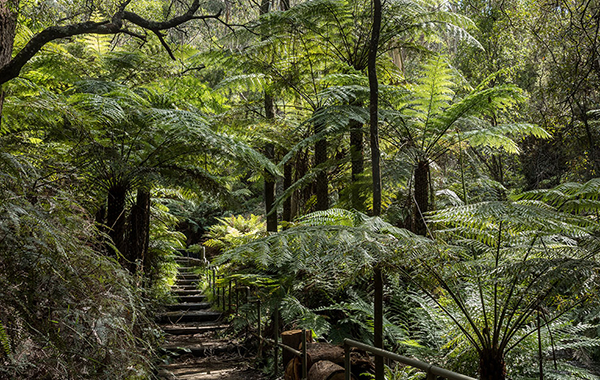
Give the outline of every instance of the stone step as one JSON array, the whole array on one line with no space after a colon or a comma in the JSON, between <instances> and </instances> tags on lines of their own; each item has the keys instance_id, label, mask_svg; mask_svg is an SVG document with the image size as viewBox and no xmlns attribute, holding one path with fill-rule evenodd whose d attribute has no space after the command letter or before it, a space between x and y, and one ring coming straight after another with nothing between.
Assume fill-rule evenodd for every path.
<instances>
[{"instance_id":1,"label":"stone step","mask_svg":"<svg viewBox=\"0 0 600 380\"><path fill-rule=\"evenodd\" d=\"M178 270L180 273L189 272L195 272L196 268L195 266L180 266L179 265Z\"/></svg>"},{"instance_id":2,"label":"stone step","mask_svg":"<svg viewBox=\"0 0 600 380\"><path fill-rule=\"evenodd\" d=\"M181 355L186 354L192 354L193 356L200 357L216 355L227 353L235 352L238 350L238 346L230 343L218 342L203 342L205 343L189 344L167 344L162 347L165 351L176 353Z\"/></svg>"},{"instance_id":3,"label":"stone step","mask_svg":"<svg viewBox=\"0 0 600 380\"><path fill-rule=\"evenodd\" d=\"M185 290L198 290L197 285L194 283L190 284L184 284L186 285L177 284L173 287L171 289L172 291Z\"/></svg>"},{"instance_id":4,"label":"stone step","mask_svg":"<svg viewBox=\"0 0 600 380\"><path fill-rule=\"evenodd\" d=\"M192 271L179 271L178 274L178 276L194 276L198 278L202 277L198 274Z\"/></svg>"},{"instance_id":5,"label":"stone step","mask_svg":"<svg viewBox=\"0 0 600 380\"><path fill-rule=\"evenodd\" d=\"M200 310L198 311L174 311L163 313L159 315L159 323L170 323L172 324L190 322L203 322L216 321L220 319L223 314L217 312L211 311Z\"/></svg>"},{"instance_id":6,"label":"stone step","mask_svg":"<svg viewBox=\"0 0 600 380\"><path fill-rule=\"evenodd\" d=\"M174 311L179 310L183 311L196 310L205 310L210 308L210 304L206 302L198 302L194 303L182 303L167 305L167 309Z\"/></svg>"},{"instance_id":7,"label":"stone step","mask_svg":"<svg viewBox=\"0 0 600 380\"><path fill-rule=\"evenodd\" d=\"M197 284L198 282L198 280L188 279L186 280L176 280L175 285L180 286L190 285Z\"/></svg>"},{"instance_id":8,"label":"stone step","mask_svg":"<svg viewBox=\"0 0 600 380\"><path fill-rule=\"evenodd\" d=\"M176 297L183 296L188 296L202 295L202 290L198 289L178 289L176 288L171 290L171 293L175 295Z\"/></svg>"},{"instance_id":9,"label":"stone step","mask_svg":"<svg viewBox=\"0 0 600 380\"><path fill-rule=\"evenodd\" d=\"M175 262L181 265L192 266L205 266L209 263L206 261L200 258L188 257L175 257Z\"/></svg>"},{"instance_id":10,"label":"stone step","mask_svg":"<svg viewBox=\"0 0 600 380\"><path fill-rule=\"evenodd\" d=\"M177 275L177 279L180 280L195 280L197 281L201 278L196 274L182 273L178 273Z\"/></svg>"},{"instance_id":11,"label":"stone step","mask_svg":"<svg viewBox=\"0 0 600 380\"><path fill-rule=\"evenodd\" d=\"M198 334L225 329L230 326L227 324L221 324L213 322L207 322L203 323L198 323L170 325L165 326L162 328L165 333L172 335L193 335Z\"/></svg>"},{"instance_id":12,"label":"stone step","mask_svg":"<svg viewBox=\"0 0 600 380\"><path fill-rule=\"evenodd\" d=\"M206 296L204 295L198 294L200 295L180 295L176 297L179 302L184 303L197 303L206 301Z\"/></svg>"},{"instance_id":13,"label":"stone step","mask_svg":"<svg viewBox=\"0 0 600 380\"><path fill-rule=\"evenodd\" d=\"M179 364L179 363L159 366L158 375L160 379L171 380L175 379L188 380L205 380L228 379L240 379L239 372L243 372L239 367L239 358L235 364L226 363L224 364L212 362L208 363L203 363L199 366L197 363L187 364Z\"/></svg>"}]
</instances>

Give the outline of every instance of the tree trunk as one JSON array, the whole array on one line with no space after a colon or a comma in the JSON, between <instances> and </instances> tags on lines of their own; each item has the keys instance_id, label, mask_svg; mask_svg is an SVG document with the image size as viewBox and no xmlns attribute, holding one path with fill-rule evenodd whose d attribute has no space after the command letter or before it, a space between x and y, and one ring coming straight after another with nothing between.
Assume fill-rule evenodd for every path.
<instances>
[{"instance_id":1,"label":"tree trunk","mask_svg":"<svg viewBox=\"0 0 600 380\"><path fill-rule=\"evenodd\" d=\"M425 236L427 232L426 224L424 218L424 214L429 211L430 189L430 170L429 163L426 159L418 161L414 174L414 192L415 202L413 214L412 232Z\"/></svg>"},{"instance_id":2,"label":"tree trunk","mask_svg":"<svg viewBox=\"0 0 600 380\"><path fill-rule=\"evenodd\" d=\"M373 22L368 59L368 73L370 93L370 105L369 109L370 115L370 138L372 169L373 197L373 216L379 216L381 212L381 189L380 152L378 134L378 82L376 68L376 64L382 15L381 4L381 0L373 0Z\"/></svg>"},{"instance_id":3,"label":"tree trunk","mask_svg":"<svg viewBox=\"0 0 600 380\"><path fill-rule=\"evenodd\" d=\"M276 192L276 187L275 178L270 173L266 172L264 174L264 196L266 220L266 228L268 232L277 232L277 210L273 209ZM264 95L264 104L265 118L270 122L275 119L275 113L273 97L268 88L265 88ZM264 15L270 12L271 0L262 0L259 11L260 15ZM274 145L271 143L267 143L265 147L265 156L270 160L274 160Z\"/></svg>"},{"instance_id":4,"label":"tree trunk","mask_svg":"<svg viewBox=\"0 0 600 380\"><path fill-rule=\"evenodd\" d=\"M327 169L324 167L327 161L327 150L328 146L326 138L324 137L315 142L315 167L322 166L316 177L316 182L315 186L316 192L316 210L326 210L329 208L328 191L328 180ZM314 128L314 133L317 134L323 131L325 127L322 123L315 123Z\"/></svg>"},{"instance_id":5,"label":"tree trunk","mask_svg":"<svg viewBox=\"0 0 600 380\"><path fill-rule=\"evenodd\" d=\"M288 162L284 166L283 192L284 191L291 187L293 178L292 164ZM282 220L289 222L291 222L292 218L292 203L293 193L288 198L283 201L283 207Z\"/></svg>"},{"instance_id":6,"label":"tree trunk","mask_svg":"<svg viewBox=\"0 0 600 380\"><path fill-rule=\"evenodd\" d=\"M126 253L125 224L125 206L127 190L126 186L119 184L111 187L108 192L107 221L107 226L109 230L109 235L114 243L114 248L110 247L109 250L116 256Z\"/></svg>"},{"instance_id":7,"label":"tree trunk","mask_svg":"<svg viewBox=\"0 0 600 380\"><path fill-rule=\"evenodd\" d=\"M506 380L506 369L504 357L503 353L495 349L485 349L480 353L479 364L479 380Z\"/></svg>"},{"instance_id":8,"label":"tree trunk","mask_svg":"<svg viewBox=\"0 0 600 380\"><path fill-rule=\"evenodd\" d=\"M132 207L130 215L128 246L128 253L127 258L129 262L128 268L132 274L138 269L136 263L140 262L145 268L148 250L149 240L150 216L150 194L147 190L138 189L136 197L136 204Z\"/></svg>"},{"instance_id":9,"label":"tree trunk","mask_svg":"<svg viewBox=\"0 0 600 380\"><path fill-rule=\"evenodd\" d=\"M351 167L351 202L353 208L359 211L364 211L364 206L365 200L361 193L361 187L358 182L360 177L364 171L363 139L362 124L358 121L354 120L350 120L349 126L350 132L350 145ZM359 106L362 104L353 104Z\"/></svg>"},{"instance_id":10,"label":"tree trunk","mask_svg":"<svg viewBox=\"0 0 600 380\"><path fill-rule=\"evenodd\" d=\"M0 3L0 68L7 64L11 60L16 28L19 4L19 0L2 0ZM2 113L5 94L0 84L0 127L2 123Z\"/></svg>"}]
</instances>

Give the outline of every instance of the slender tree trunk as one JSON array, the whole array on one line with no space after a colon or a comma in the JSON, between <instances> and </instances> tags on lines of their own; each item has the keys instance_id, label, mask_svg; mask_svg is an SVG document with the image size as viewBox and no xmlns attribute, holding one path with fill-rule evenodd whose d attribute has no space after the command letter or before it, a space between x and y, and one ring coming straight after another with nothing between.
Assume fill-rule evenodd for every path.
<instances>
[{"instance_id":1,"label":"slender tree trunk","mask_svg":"<svg viewBox=\"0 0 600 380\"><path fill-rule=\"evenodd\" d=\"M485 349L480 353L479 364L479 380L506 380L506 368L505 361L503 353L495 349Z\"/></svg>"},{"instance_id":2,"label":"slender tree trunk","mask_svg":"<svg viewBox=\"0 0 600 380\"><path fill-rule=\"evenodd\" d=\"M370 94L370 137L372 168L373 190L373 215L379 216L381 212L381 188L380 155L378 132L378 81L376 69L376 60L377 56L382 15L381 0L373 0L373 22L368 61L368 71ZM383 349L383 281L381 269L377 264L374 273L375 278L374 317L374 339L375 347ZM383 357L376 356L375 361L375 380L384 380L384 366Z\"/></svg>"},{"instance_id":3,"label":"slender tree trunk","mask_svg":"<svg viewBox=\"0 0 600 380\"><path fill-rule=\"evenodd\" d=\"M107 213L107 226L109 230L109 235L113 242L115 248L108 248L116 256L119 254L126 254L125 224L126 220L125 213L125 206L127 190L126 186L119 184L111 187L108 192Z\"/></svg>"},{"instance_id":4,"label":"slender tree trunk","mask_svg":"<svg viewBox=\"0 0 600 380\"><path fill-rule=\"evenodd\" d=\"M316 177L316 185L315 183L317 201L316 202L316 210L325 210L329 208L328 189L328 176L326 168L323 167ZM327 152L328 144L326 139L325 137L315 142L315 167L324 166L327 161ZM325 127L322 123L315 123L314 128L314 133L317 134L323 131Z\"/></svg>"},{"instance_id":5,"label":"slender tree trunk","mask_svg":"<svg viewBox=\"0 0 600 380\"><path fill-rule=\"evenodd\" d=\"M424 214L429 211L430 191L430 170L429 163L426 159L418 161L414 174L414 193L415 201L413 213L412 232L425 236L427 233L427 227L424 218Z\"/></svg>"},{"instance_id":6,"label":"slender tree trunk","mask_svg":"<svg viewBox=\"0 0 600 380\"><path fill-rule=\"evenodd\" d=\"M16 28L19 4L19 0L0 0L0 67L4 66L11 60ZM2 122L2 113L5 94L0 84L0 127Z\"/></svg>"},{"instance_id":7,"label":"slender tree trunk","mask_svg":"<svg viewBox=\"0 0 600 380\"><path fill-rule=\"evenodd\" d=\"M266 229L270 232L277 232L277 210L274 209L274 204L276 192L276 185L275 178L270 173L266 172L264 174L264 195L266 219ZM267 120L272 121L275 119L274 101L269 89L265 89L264 94L264 104L265 116ZM260 15L267 14L270 10L271 3L270 0L262 0L259 11ZM267 143L265 147L265 154L268 159L273 160L275 155L274 152L275 149L273 143Z\"/></svg>"},{"instance_id":8,"label":"slender tree trunk","mask_svg":"<svg viewBox=\"0 0 600 380\"><path fill-rule=\"evenodd\" d=\"M380 159L380 152L378 134L378 82L376 68L376 62L379 40L382 13L380 0L373 0L373 22L368 61L368 71L370 94L370 138L372 169L373 193L373 215L378 216L381 212L381 192L382 186L381 182Z\"/></svg>"},{"instance_id":9,"label":"slender tree trunk","mask_svg":"<svg viewBox=\"0 0 600 380\"><path fill-rule=\"evenodd\" d=\"M363 137L362 125L363 124L356 120L350 120L349 124L350 134L350 146L351 168L351 200L353 208L359 211L364 211L364 206L365 200L361 193L361 189L358 181L364 171ZM363 104L352 104L359 107Z\"/></svg>"},{"instance_id":10,"label":"slender tree trunk","mask_svg":"<svg viewBox=\"0 0 600 380\"><path fill-rule=\"evenodd\" d=\"M283 190L285 191L291 187L293 178L292 164L289 162L284 165L284 169ZM283 207L282 220L290 222L292 218L292 202L293 194L283 201Z\"/></svg>"},{"instance_id":11,"label":"slender tree trunk","mask_svg":"<svg viewBox=\"0 0 600 380\"><path fill-rule=\"evenodd\" d=\"M144 266L148 252L150 221L150 194L148 190L138 189L136 197L136 204L131 208L130 218L128 243L128 253L127 258L129 262L128 268L132 274L136 271L137 267L136 263L139 262Z\"/></svg>"}]
</instances>

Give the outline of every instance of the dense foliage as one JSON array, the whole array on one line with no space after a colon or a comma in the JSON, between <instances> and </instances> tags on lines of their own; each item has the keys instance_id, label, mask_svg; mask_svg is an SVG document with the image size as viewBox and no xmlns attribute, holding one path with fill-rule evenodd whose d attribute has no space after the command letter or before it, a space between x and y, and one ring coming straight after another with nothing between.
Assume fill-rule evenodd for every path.
<instances>
[{"instance_id":1,"label":"dense foliage","mask_svg":"<svg viewBox=\"0 0 600 380\"><path fill-rule=\"evenodd\" d=\"M373 307L375 297L383 296L383 332L386 347L483 379L596 378L599 359L598 299L600 116L600 7L595 0L522 1L332 0L238 2L142 0L119 2L70 1L34 2L7 0L0 7L0 378L151 378L160 334L152 322L156 304L165 300L177 249L203 243L230 278L254 287L264 301L265 317L280 309L286 327L310 327L318 337L337 342L349 337L379 344L379 315ZM405 369L388 369L387 377L420 376ZM374 285L382 272L383 290Z\"/></svg>"}]
</instances>

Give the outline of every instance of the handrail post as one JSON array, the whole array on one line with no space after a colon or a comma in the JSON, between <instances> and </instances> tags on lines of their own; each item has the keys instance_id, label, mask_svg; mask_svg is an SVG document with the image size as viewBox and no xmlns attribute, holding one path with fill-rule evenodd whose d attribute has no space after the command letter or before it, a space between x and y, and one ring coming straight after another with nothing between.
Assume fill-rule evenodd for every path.
<instances>
[{"instance_id":1,"label":"handrail post","mask_svg":"<svg viewBox=\"0 0 600 380\"><path fill-rule=\"evenodd\" d=\"M437 378L437 377L431 370L432 365L429 365L429 367L426 372L426 380L436 380Z\"/></svg>"},{"instance_id":2,"label":"handrail post","mask_svg":"<svg viewBox=\"0 0 600 380\"><path fill-rule=\"evenodd\" d=\"M216 285L216 270L213 266L212 271L212 285L211 287L212 289L213 301L215 297Z\"/></svg>"},{"instance_id":3,"label":"handrail post","mask_svg":"<svg viewBox=\"0 0 600 380\"><path fill-rule=\"evenodd\" d=\"M261 303L259 298L257 301L257 306L258 326L258 337L259 341L258 354L259 357L262 357L262 345L263 347L262 338L262 328L261 321L262 317L261 312Z\"/></svg>"},{"instance_id":4,"label":"handrail post","mask_svg":"<svg viewBox=\"0 0 600 380\"><path fill-rule=\"evenodd\" d=\"M228 297L228 314L231 314L232 312L232 293L231 295L232 287L232 281L230 278L229 282Z\"/></svg>"},{"instance_id":5,"label":"handrail post","mask_svg":"<svg viewBox=\"0 0 600 380\"><path fill-rule=\"evenodd\" d=\"M273 323L274 327L274 367L275 377L277 378L278 377L279 369L279 348L278 343L279 345L279 307L276 307L274 311L274 319Z\"/></svg>"},{"instance_id":6,"label":"handrail post","mask_svg":"<svg viewBox=\"0 0 600 380\"><path fill-rule=\"evenodd\" d=\"M351 378L351 366L350 351L350 347L348 344L344 343L345 356L344 361L345 380L350 380Z\"/></svg>"},{"instance_id":7,"label":"handrail post","mask_svg":"<svg viewBox=\"0 0 600 380\"><path fill-rule=\"evenodd\" d=\"M308 373L307 365L308 367L307 358L307 343L306 334L307 330L303 328L302 333L302 380L306 380L308 376L307 371Z\"/></svg>"},{"instance_id":8,"label":"handrail post","mask_svg":"<svg viewBox=\"0 0 600 380\"><path fill-rule=\"evenodd\" d=\"M235 287L236 303L236 309L235 307L236 316L239 312L239 305L240 299L239 294L240 290L239 285L236 279Z\"/></svg>"},{"instance_id":9,"label":"handrail post","mask_svg":"<svg viewBox=\"0 0 600 380\"><path fill-rule=\"evenodd\" d=\"M220 289L221 287L221 299L222 303L221 305L224 313L225 311L226 313L226 308L225 291L226 291L225 286L224 287L222 283ZM220 278L223 279L224 279L224 275L221 275Z\"/></svg>"}]
</instances>

